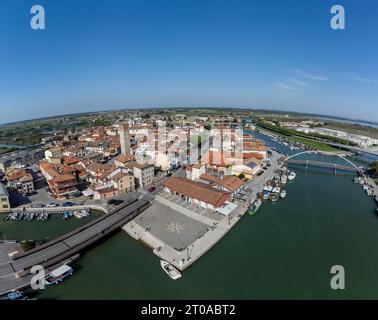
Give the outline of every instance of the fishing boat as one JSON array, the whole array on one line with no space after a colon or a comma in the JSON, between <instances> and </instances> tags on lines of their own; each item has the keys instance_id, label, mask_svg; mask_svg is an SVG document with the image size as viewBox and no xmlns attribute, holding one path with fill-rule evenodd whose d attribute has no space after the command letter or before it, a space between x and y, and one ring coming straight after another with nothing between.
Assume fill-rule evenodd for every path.
<instances>
[{"instance_id":1,"label":"fishing boat","mask_svg":"<svg viewBox=\"0 0 378 320\"><path fill-rule=\"evenodd\" d=\"M61 282L68 277L73 274L74 271L73 268L65 264L60 267L54 270L43 279L43 284L48 285L52 285Z\"/></svg>"},{"instance_id":2,"label":"fishing boat","mask_svg":"<svg viewBox=\"0 0 378 320\"><path fill-rule=\"evenodd\" d=\"M249 216L250 215L252 215L256 214L256 213L261 206L262 205L262 201L259 199L257 199L250 207L248 211Z\"/></svg>"},{"instance_id":3,"label":"fishing boat","mask_svg":"<svg viewBox=\"0 0 378 320\"><path fill-rule=\"evenodd\" d=\"M282 198L285 198L287 194L286 190L282 190L280 194L281 199Z\"/></svg>"},{"instance_id":4,"label":"fishing boat","mask_svg":"<svg viewBox=\"0 0 378 320\"><path fill-rule=\"evenodd\" d=\"M174 267L169 263L163 260L160 261L161 266L166 273L174 280L175 280L181 277L181 273Z\"/></svg>"},{"instance_id":5,"label":"fishing boat","mask_svg":"<svg viewBox=\"0 0 378 320\"><path fill-rule=\"evenodd\" d=\"M288 180L292 180L295 179L296 175L297 174L293 171L292 170L288 176Z\"/></svg>"}]
</instances>

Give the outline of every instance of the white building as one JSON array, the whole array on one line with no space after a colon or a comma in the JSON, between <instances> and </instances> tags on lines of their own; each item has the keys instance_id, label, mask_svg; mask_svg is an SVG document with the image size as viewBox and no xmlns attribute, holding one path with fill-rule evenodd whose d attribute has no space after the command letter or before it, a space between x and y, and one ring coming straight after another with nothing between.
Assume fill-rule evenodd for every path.
<instances>
[{"instance_id":1,"label":"white building","mask_svg":"<svg viewBox=\"0 0 378 320\"><path fill-rule=\"evenodd\" d=\"M133 172L135 180L136 180L136 187L144 187L149 185L153 183L154 179L154 165L152 164L142 164L133 161L125 164L126 167Z\"/></svg>"},{"instance_id":2,"label":"white building","mask_svg":"<svg viewBox=\"0 0 378 320\"><path fill-rule=\"evenodd\" d=\"M9 195L5 187L1 182L0 184L0 213L9 212L10 212L11 206L10 208Z\"/></svg>"}]
</instances>

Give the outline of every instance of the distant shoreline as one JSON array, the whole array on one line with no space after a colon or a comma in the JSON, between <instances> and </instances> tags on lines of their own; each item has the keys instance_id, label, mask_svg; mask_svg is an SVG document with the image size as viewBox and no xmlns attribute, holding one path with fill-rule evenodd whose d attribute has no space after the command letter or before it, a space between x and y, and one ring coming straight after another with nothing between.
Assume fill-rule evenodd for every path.
<instances>
[{"instance_id":1,"label":"distant shoreline","mask_svg":"<svg viewBox=\"0 0 378 320\"><path fill-rule=\"evenodd\" d=\"M149 110L154 111L161 109L162 110L178 111L189 110L226 110L244 112L248 111L251 112L259 112L276 113L286 115L290 115L300 117L307 117L316 118L334 121L351 123L355 124L359 124L365 126L373 126L374 128L378 128L378 122L361 119L355 119L339 116L327 115L323 114L305 113L293 111L288 111L275 109L243 108L233 108L229 107L225 108L217 107L147 107L145 108L140 108L136 109L130 108L93 111L84 112L80 113L66 114L23 120L5 123L0 123L0 128L3 127L34 122L47 120L60 119L66 117L73 117L106 113L127 111L134 112L141 111L145 111Z\"/></svg>"}]
</instances>

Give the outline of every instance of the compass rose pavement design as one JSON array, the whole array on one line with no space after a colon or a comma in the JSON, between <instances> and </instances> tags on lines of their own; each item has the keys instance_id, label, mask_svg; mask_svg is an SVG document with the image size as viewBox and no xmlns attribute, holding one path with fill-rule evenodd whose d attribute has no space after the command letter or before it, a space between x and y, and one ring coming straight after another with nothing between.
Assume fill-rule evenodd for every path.
<instances>
[{"instance_id":1,"label":"compass rose pavement design","mask_svg":"<svg viewBox=\"0 0 378 320\"><path fill-rule=\"evenodd\" d=\"M183 229L184 231L184 228L185 224L172 222L166 227L166 230L170 231L171 233L176 232L178 234L180 234Z\"/></svg>"}]
</instances>

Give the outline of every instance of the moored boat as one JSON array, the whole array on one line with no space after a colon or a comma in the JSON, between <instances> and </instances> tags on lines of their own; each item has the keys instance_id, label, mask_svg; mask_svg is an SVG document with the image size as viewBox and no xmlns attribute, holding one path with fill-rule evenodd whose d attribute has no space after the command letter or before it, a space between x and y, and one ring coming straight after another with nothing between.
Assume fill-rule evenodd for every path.
<instances>
[{"instance_id":1,"label":"moored boat","mask_svg":"<svg viewBox=\"0 0 378 320\"><path fill-rule=\"evenodd\" d=\"M282 190L280 194L281 199L282 198L285 198L287 194L286 190Z\"/></svg>"},{"instance_id":2,"label":"moored boat","mask_svg":"<svg viewBox=\"0 0 378 320\"><path fill-rule=\"evenodd\" d=\"M54 270L43 279L43 283L46 285L52 285L61 282L68 277L73 274L74 271L73 268L65 264L60 267Z\"/></svg>"},{"instance_id":3,"label":"moored boat","mask_svg":"<svg viewBox=\"0 0 378 320\"><path fill-rule=\"evenodd\" d=\"M293 171L292 170L288 176L288 180L292 180L295 179L296 175L297 174Z\"/></svg>"},{"instance_id":4,"label":"moored boat","mask_svg":"<svg viewBox=\"0 0 378 320\"><path fill-rule=\"evenodd\" d=\"M251 206L248 211L248 214L251 215L257 214L256 213L261 206L262 205L262 201L259 199L257 199Z\"/></svg>"},{"instance_id":5,"label":"moored boat","mask_svg":"<svg viewBox=\"0 0 378 320\"><path fill-rule=\"evenodd\" d=\"M174 280L175 280L181 277L181 273L174 267L169 263L163 260L160 261L161 266L166 273Z\"/></svg>"},{"instance_id":6,"label":"moored boat","mask_svg":"<svg viewBox=\"0 0 378 320\"><path fill-rule=\"evenodd\" d=\"M272 202L277 202L275 201L279 200L279 196L280 198L279 194L275 193L272 193L270 198Z\"/></svg>"}]
</instances>

